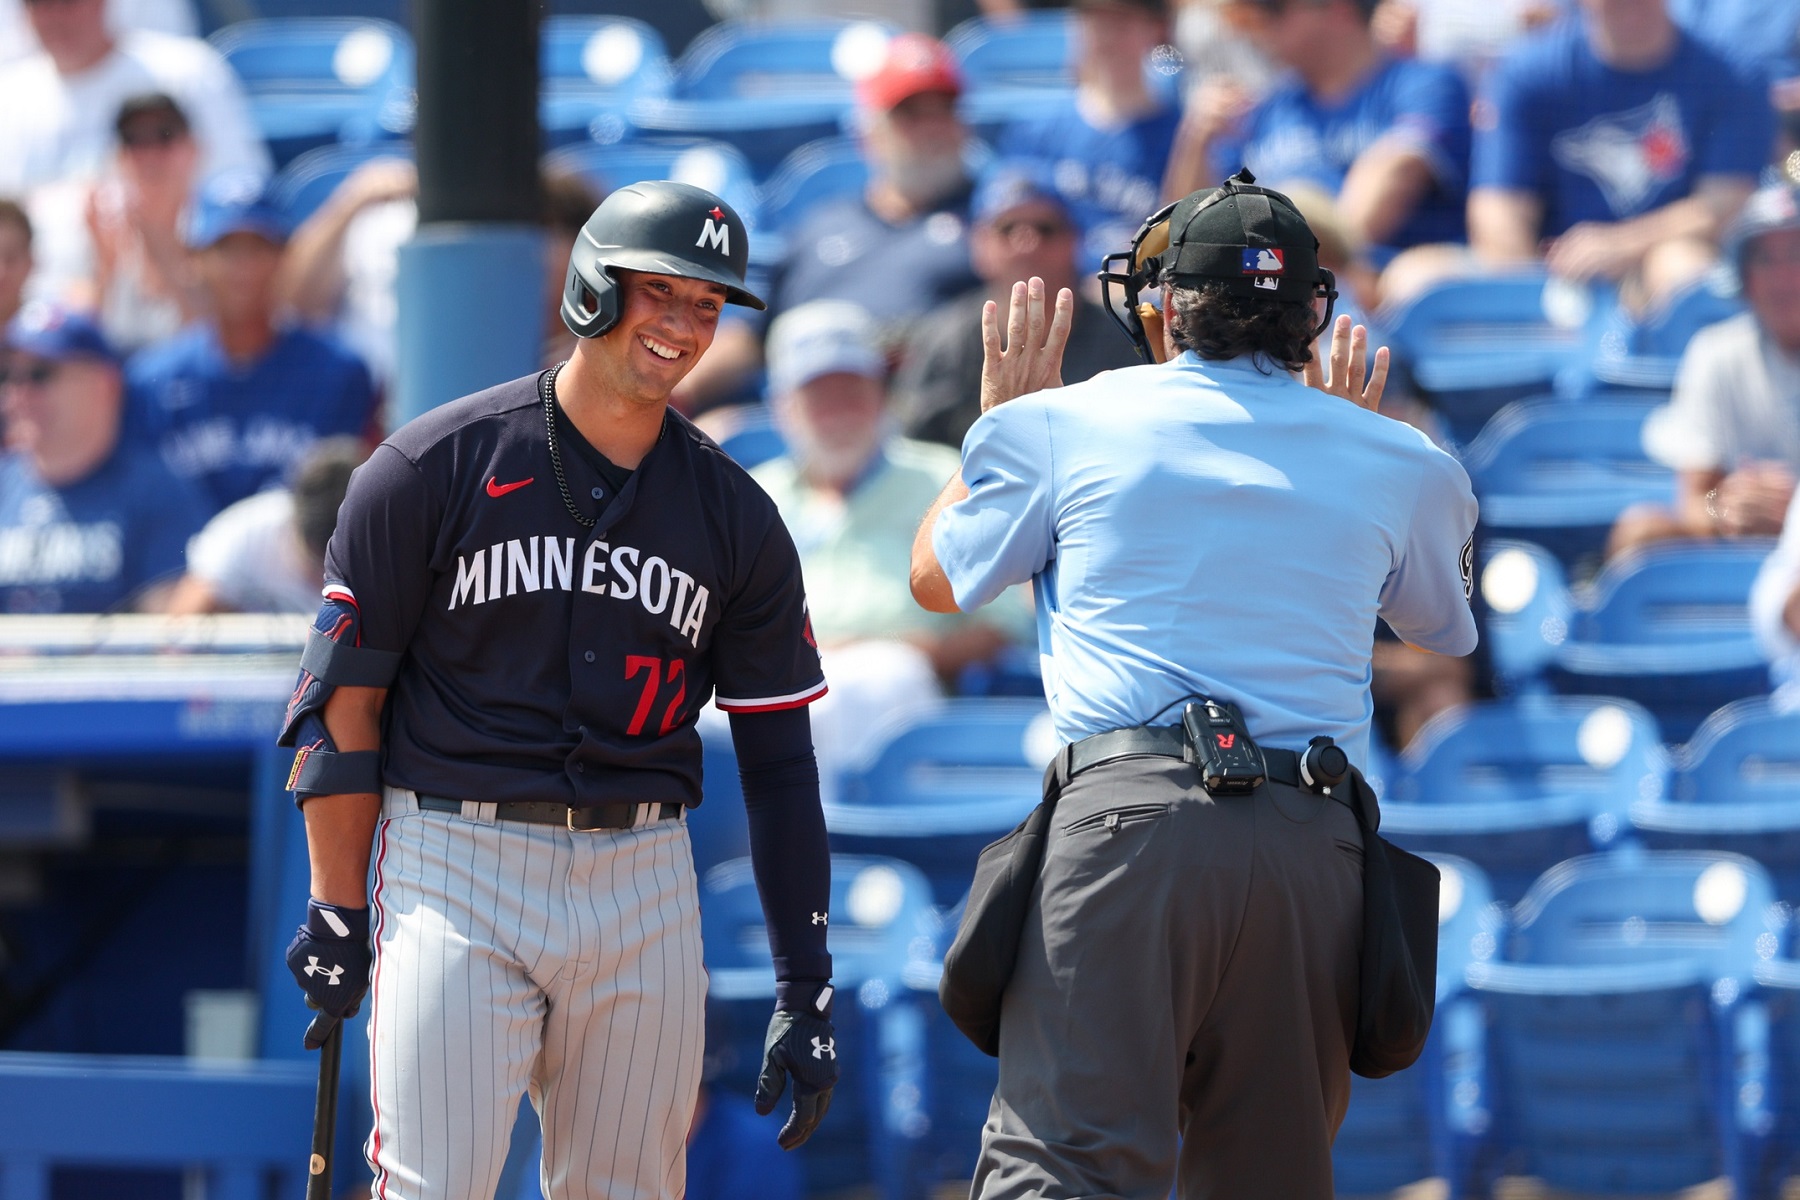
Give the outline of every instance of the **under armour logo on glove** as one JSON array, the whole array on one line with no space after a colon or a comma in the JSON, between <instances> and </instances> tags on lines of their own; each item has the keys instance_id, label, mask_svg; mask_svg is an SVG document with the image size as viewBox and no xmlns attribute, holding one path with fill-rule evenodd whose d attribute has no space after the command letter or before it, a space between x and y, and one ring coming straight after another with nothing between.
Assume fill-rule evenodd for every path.
<instances>
[{"instance_id":1,"label":"under armour logo on glove","mask_svg":"<svg viewBox=\"0 0 1800 1200\"><path fill-rule=\"evenodd\" d=\"M827 1111L839 1076L833 1026L830 1020L832 989L828 983L815 991L809 984L795 990L813 992L810 1002L802 1001L803 1011L777 1010L770 1021L765 1047L765 1059L755 1092L755 1109L761 1116L772 1112L792 1075L793 1082L793 1111L778 1135L778 1145L790 1151L810 1138Z\"/></svg>"},{"instance_id":2,"label":"under armour logo on glove","mask_svg":"<svg viewBox=\"0 0 1800 1200\"><path fill-rule=\"evenodd\" d=\"M818 912L811 913L811 923L814 925L827 925L829 920L828 913Z\"/></svg>"},{"instance_id":3,"label":"under armour logo on glove","mask_svg":"<svg viewBox=\"0 0 1800 1200\"><path fill-rule=\"evenodd\" d=\"M321 975L327 976L325 981L327 985L336 985L344 971L342 965L333 965L328 968L321 966L316 956L308 956L308 963L304 970L306 976Z\"/></svg>"},{"instance_id":4,"label":"under armour logo on glove","mask_svg":"<svg viewBox=\"0 0 1800 1200\"><path fill-rule=\"evenodd\" d=\"M300 926L286 953L286 962L311 1005L333 1021L316 1023L309 1035L322 1037L336 1021L355 1015L368 986L372 957L369 939L369 910L325 905L309 899L306 922ZM308 1050L318 1046L309 1040Z\"/></svg>"}]
</instances>

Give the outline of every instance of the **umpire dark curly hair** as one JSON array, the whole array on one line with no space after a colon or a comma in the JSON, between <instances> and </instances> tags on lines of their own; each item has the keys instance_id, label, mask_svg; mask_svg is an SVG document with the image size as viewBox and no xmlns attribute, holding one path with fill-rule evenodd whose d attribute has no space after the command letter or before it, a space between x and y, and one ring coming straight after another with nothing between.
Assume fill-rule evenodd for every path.
<instances>
[{"instance_id":1,"label":"umpire dark curly hair","mask_svg":"<svg viewBox=\"0 0 1800 1200\"><path fill-rule=\"evenodd\" d=\"M1298 371L1313 358L1317 316L1310 303L1234 295L1222 284L1200 279L1191 286L1172 286L1167 289L1171 312L1169 335L1176 346L1207 360L1225 360L1248 355L1290 371Z\"/></svg>"}]
</instances>

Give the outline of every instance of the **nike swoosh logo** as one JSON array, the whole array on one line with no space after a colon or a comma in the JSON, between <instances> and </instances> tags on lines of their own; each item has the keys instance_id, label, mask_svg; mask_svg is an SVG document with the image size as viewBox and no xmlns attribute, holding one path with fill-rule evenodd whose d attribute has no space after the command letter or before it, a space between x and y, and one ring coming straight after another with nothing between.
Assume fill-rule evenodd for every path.
<instances>
[{"instance_id":1,"label":"nike swoosh logo","mask_svg":"<svg viewBox=\"0 0 1800 1200\"><path fill-rule=\"evenodd\" d=\"M505 484L498 484L497 477L491 477L486 485L487 494L491 497L498 498L535 482L535 476L517 482Z\"/></svg>"}]
</instances>

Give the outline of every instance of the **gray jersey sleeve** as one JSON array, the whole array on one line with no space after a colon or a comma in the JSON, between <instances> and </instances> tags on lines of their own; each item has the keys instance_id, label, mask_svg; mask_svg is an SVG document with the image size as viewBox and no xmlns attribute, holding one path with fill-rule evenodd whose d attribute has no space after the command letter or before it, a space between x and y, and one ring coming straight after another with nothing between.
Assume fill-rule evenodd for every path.
<instances>
[{"instance_id":1,"label":"gray jersey sleeve","mask_svg":"<svg viewBox=\"0 0 1800 1200\"><path fill-rule=\"evenodd\" d=\"M1453 458L1434 448L1424 464L1408 530L1397 561L1382 590L1380 614L1398 636L1416 647L1458 657L1473 652L1479 638L1470 603L1473 589L1473 536L1478 509L1466 471Z\"/></svg>"}]
</instances>

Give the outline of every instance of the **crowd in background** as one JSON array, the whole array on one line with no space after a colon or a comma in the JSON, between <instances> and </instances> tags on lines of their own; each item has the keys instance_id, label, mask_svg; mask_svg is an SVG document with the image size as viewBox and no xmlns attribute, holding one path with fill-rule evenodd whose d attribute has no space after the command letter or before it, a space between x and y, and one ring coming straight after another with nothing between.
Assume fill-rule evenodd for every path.
<instances>
[{"instance_id":1,"label":"crowd in background","mask_svg":"<svg viewBox=\"0 0 1800 1200\"><path fill-rule=\"evenodd\" d=\"M1670 402L1646 424L1645 450L1678 477L1674 505L1626 512L1609 552L1660 540L1782 535L1800 471L1799 0L1075 0L1071 87L1064 98L1008 125L980 151L959 107L965 81L940 32L976 7L825 0L723 0L714 6L619 3L617 11L660 25L677 51L697 19L867 15L910 28L857 85L856 133L869 175L861 193L816 204L789 236L765 283L769 314L732 314L676 400L720 439L766 412L783 451L755 468L796 534L839 711L820 708L821 742L854 761L869 718L957 688L1010 655L1029 663L1034 640L1028 596L959 619L933 619L909 603L906 579L912 525L949 472L978 407L981 306L1029 274L1079 293L1064 380L1133 365L1132 349L1104 311L1092 270L1163 203L1248 165L1262 183L1289 191L1313 222L1348 309L1379 332L1382 317L1442 281L1528 267L1601 290L1631 319L1649 319L1689 289L1729 276L1745 311L1692 339ZM383 429L383 397L394 377L397 253L417 225L416 172L403 156L366 162L295 228L268 194L273 161L239 82L182 0L0 0L0 421L0 612L314 610L321 556L348 473ZM1479 671L1380 640L1375 685L1391 742L1403 743L1430 714L1479 690ZM545 173L545 363L567 356L555 295L574 236L602 192L592 178ZM1800 633L1800 568L1758 594L1765 641L1792 653ZM1432 428L1432 413L1396 393L1389 410ZM980 0L979 12L999 20L1017 0Z\"/></svg>"}]
</instances>

